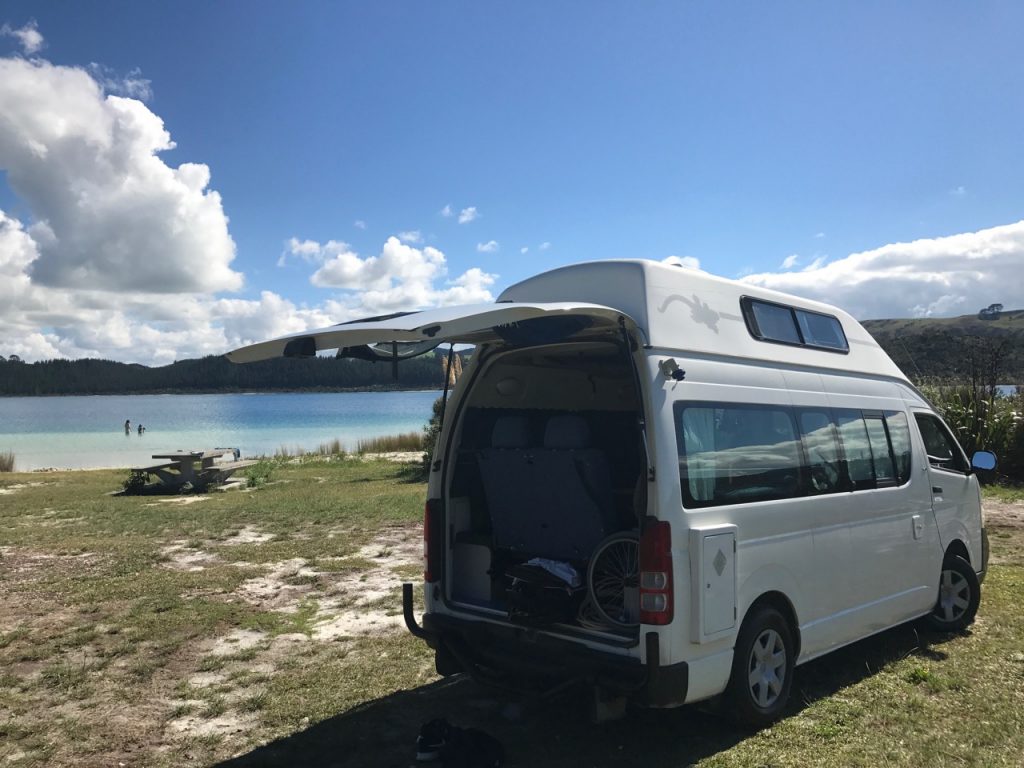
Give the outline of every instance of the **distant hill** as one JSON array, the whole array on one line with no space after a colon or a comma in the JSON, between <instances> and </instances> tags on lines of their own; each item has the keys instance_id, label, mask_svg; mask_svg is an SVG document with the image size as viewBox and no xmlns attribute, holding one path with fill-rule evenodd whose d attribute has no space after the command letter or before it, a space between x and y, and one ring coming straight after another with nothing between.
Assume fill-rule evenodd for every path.
<instances>
[{"instance_id":1,"label":"distant hill","mask_svg":"<svg viewBox=\"0 0 1024 768\"><path fill-rule=\"evenodd\" d=\"M868 320L861 323L910 378L960 379L969 376L972 364L976 367L996 364L1000 383L1024 382L1024 310L1007 310L999 313L998 319L982 320L976 315L942 318Z\"/></svg>"},{"instance_id":2,"label":"distant hill","mask_svg":"<svg viewBox=\"0 0 1024 768\"><path fill-rule=\"evenodd\" d=\"M178 361L170 365L152 368L141 365L94 359L41 361L35 363L0 361L0 396L95 394L132 394L170 392L188 393L211 392L394 389L427 389L443 387L442 359L436 352L400 362L398 381L393 380L391 363L331 358L279 359L247 364L233 364L221 355Z\"/></svg>"}]
</instances>

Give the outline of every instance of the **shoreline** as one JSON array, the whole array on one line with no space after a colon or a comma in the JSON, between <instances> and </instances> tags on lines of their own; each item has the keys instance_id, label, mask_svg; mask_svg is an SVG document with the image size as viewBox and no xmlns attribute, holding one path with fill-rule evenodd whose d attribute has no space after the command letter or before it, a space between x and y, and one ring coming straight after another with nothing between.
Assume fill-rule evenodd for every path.
<instances>
[{"instance_id":1,"label":"shoreline","mask_svg":"<svg viewBox=\"0 0 1024 768\"><path fill-rule=\"evenodd\" d=\"M208 390L172 389L114 392L78 392L25 394L0 392L0 398L51 398L74 397L130 397L159 396L242 395L285 394L339 394L403 392L442 392L444 387L412 387L406 388L396 387L325 388L272 389L212 389Z\"/></svg>"},{"instance_id":2,"label":"shoreline","mask_svg":"<svg viewBox=\"0 0 1024 768\"><path fill-rule=\"evenodd\" d=\"M284 463L314 463L318 462L327 463L340 458L364 461L382 460L397 463L415 463L422 459L423 451L388 451L390 452L364 453L325 454L312 452L299 456L289 456L284 459ZM128 466L104 466L100 467L44 467L32 469L0 473L0 479L16 475L29 475L70 472L94 472L127 471L132 468ZM275 461L280 460L273 456L250 456L243 459L262 461Z\"/></svg>"}]
</instances>

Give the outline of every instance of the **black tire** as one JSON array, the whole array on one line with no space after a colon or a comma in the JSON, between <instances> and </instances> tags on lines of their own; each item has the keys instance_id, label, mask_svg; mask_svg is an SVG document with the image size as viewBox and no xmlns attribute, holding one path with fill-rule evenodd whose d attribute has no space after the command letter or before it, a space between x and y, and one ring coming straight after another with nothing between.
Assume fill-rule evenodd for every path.
<instances>
[{"instance_id":1,"label":"black tire","mask_svg":"<svg viewBox=\"0 0 1024 768\"><path fill-rule=\"evenodd\" d=\"M938 596L932 613L928 615L926 622L931 629L942 632L956 632L963 631L974 621L980 602L980 583L974 570L968 561L958 555L947 555L942 566L939 583Z\"/></svg>"},{"instance_id":2,"label":"black tire","mask_svg":"<svg viewBox=\"0 0 1024 768\"><path fill-rule=\"evenodd\" d=\"M795 642L793 632L787 619L773 607L761 606L746 616L735 643L732 671L725 698L730 716L742 725L757 728L765 727L779 718L788 703L795 665Z\"/></svg>"}]
</instances>

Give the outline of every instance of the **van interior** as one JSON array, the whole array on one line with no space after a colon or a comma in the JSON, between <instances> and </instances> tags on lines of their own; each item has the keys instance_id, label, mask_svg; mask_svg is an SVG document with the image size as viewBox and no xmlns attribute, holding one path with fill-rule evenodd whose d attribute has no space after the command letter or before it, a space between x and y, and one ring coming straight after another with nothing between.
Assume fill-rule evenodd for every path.
<instances>
[{"instance_id":1,"label":"van interior","mask_svg":"<svg viewBox=\"0 0 1024 768\"><path fill-rule=\"evenodd\" d=\"M469 385L452 446L447 499L450 570L446 582L446 600L464 609L505 616L517 623L625 637L638 635L637 533L646 505L646 478L640 404L632 362L621 343L588 341L493 352Z\"/></svg>"}]
</instances>

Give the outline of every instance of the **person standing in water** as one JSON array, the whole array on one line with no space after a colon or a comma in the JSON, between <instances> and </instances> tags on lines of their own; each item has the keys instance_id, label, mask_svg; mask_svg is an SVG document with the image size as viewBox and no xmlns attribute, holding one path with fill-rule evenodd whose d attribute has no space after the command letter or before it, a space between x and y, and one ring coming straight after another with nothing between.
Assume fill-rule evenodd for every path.
<instances>
[{"instance_id":1,"label":"person standing in water","mask_svg":"<svg viewBox=\"0 0 1024 768\"><path fill-rule=\"evenodd\" d=\"M145 429L143 425L140 423L138 427L137 431L140 436L144 433Z\"/></svg>"},{"instance_id":2,"label":"person standing in water","mask_svg":"<svg viewBox=\"0 0 1024 768\"><path fill-rule=\"evenodd\" d=\"M131 430L131 426L130 422L131 421L126 419L124 426L124 430L126 435L129 435Z\"/></svg>"}]
</instances>

